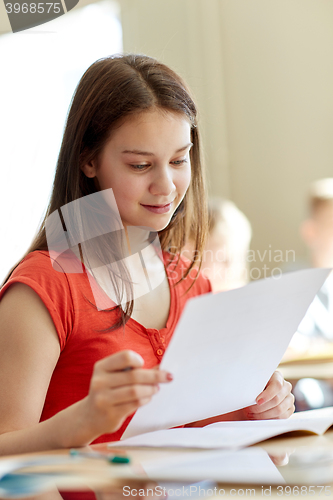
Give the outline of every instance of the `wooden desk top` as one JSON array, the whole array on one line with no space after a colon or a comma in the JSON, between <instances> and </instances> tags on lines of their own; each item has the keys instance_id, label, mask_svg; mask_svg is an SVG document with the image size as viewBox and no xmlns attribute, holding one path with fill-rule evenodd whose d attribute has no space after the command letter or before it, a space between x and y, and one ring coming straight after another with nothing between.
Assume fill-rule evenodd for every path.
<instances>
[{"instance_id":1,"label":"wooden desk top","mask_svg":"<svg viewBox=\"0 0 333 500\"><path fill-rule=\"evenodd\" d=\"M298 380L302 378L329 379L333 379L333 362L321 362L317 363L293 363L280 365L278 369L286 380Z\"/></svg>"},{"instance_id":2,"label":"wooden desk top","mask_svg":"<svg viewBox=\"0 0 333 500\"><path fill-rule=\"evenodd\" d=\"M127 453L131 460L130 465L110 465L107 461L88 458L73 461L65 465L39 466L24 471L60 473L51 480L59 490L80 490L88 488L100 493L95 497L99 500L126 500L123 487L127 486L126 493L142 490L147 483L153 488L161 483L168 489L176 487L169 482L179 481L177 488L184 487L189 492L189 485L208 478L212 482L206 486L212 490L207 497L231 498L237 496L269 496L274 499L290 496L308 497L325 499L333 497L333 430L329 430L324 436L302 435L290 435L286 437L274 438L248 448L234 452L216 450L162 449L128 449ZM54 489L30 498L41 500L61 500L58 490ZM45 454L38 453L19 457L42 457L55 454L60 457L68 457L68 451L63 450ZM106 445L96 445L88 448L104 453L110 453ZM206 472L199 473L205 464ZM0 472L2 462L7 458L0 460ZM244 468L239 467L243 461ZM163 498L160 494L155 497Z\"/></svg>"}]
</instances>

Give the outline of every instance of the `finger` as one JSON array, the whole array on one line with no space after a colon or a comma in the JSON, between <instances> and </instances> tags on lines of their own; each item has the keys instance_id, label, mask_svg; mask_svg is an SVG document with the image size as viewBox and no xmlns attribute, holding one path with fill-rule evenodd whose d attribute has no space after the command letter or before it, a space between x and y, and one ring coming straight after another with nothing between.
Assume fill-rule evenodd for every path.
<instances>
[{"instance_id":1,"label":"finger","mask_svg":"<svg viewBox=\"0 0 333 500\"><path fill-rule=\"evenodd\" d=\"M265 409L263 404L262 407L255 406L247 408L247 414L249 419L262 419L275 418L286 411L294 402L294 396L290 394L284 398L280 403L272 407L268 407Z\"/></svg>"},{"instance_id":2,"label":"finger","mask_svg":"<svg viewBox=\"0 0 333 500\"><path fill-rule=\"evenodd\" d=\"M264 390L261 394L260 393L256 399L257 405L261 405L269 401L275 397L282 389L284 385L284 379L281 373L277 371L275 372L274 372L272 376L268 382Z\"/></svg>"},{"instance_id":3,"label":"finger","mask_svg":"<svg viewBox=\"0 0 333 500\"><path fill-rule=\"evenodd\" d=\"M140 406L140 401L136 401L138 402L133 402L129 403L121 404L118 405L113 408L114 414L116 416L121 420L121 424L119 425L123 425L122 424L126 418L136 412L136 411ZM111 433L115 432L114 430L110 430ZM151 400L149 399L150 400L146 402L148 402Z\"/></svg>"},{"instance_id":4,"label":"finger","mask_svg":"<svg viewBox=\"0 0 333 500\"><path fill-rule=\"evenodd\" d=\"M271 418L276 419L286 419L290 417L294 412L295 411L295 407L293 404L292 406L288 408L285 412Z\"/></svg>"},{"instance_id":5,"label":"finger","mask_svg":"<svg viewBox=\"0 0 333 500\"><path fill-rule=\"evenodd\" d=\"M146 397L140 399L136 401L133 401L129 403L124 403L117 405L114 406L112 410L113 417L118 415L118 417L121 421L121 422L120 426L124 420L129 416L136 412L139 407L143 406L151 401L152 397ZM114 432L114 429L113 431L110 432Z\"/></svg>"},{"instance_id":6,"label":"finger","mask_svg":"<svg viewBox=\"0 0 333 500\"><path fill-rule=\"evenodd\" d=\"M260 405L253 405L252 410L250 410L254 413L261 413L273 408L277 407L287 396L291 394L291 384L288 382L284 381L284 384L281 390L278 394L268 401L267 402Z\"/></svg>"},{"instance_id":7,"label":"finger","mask_svg":"<svg viewBox=\"0 0 333 500\"><path fill-rule=\"evenodd\" d=\"M145 384L152 385L156 385L160 383L165 383L169 382L174 379L171 374L165 371L159 371L152 369L133 369L133 370L122 372L114 372L108 375L107 383L109 388L119 387L128 385Z\"/></svg>"},{"instance_id":8,"label":"finger","mask_svg":"<svg viewBox=\"0 0 333 500\"><path fill-rule=\"evenodd\" d=\"M290 392L289 383L285 382L285 386L279 394L269 401L268 402L261 405L254 405L251 407L249 407L249 412L251 413L260 415L264 413L269 410L273 409L279 406L286 398L290 397L294 404L295 396Z\"/></svg>"},{"instance_id":9,"label":"finger","mask_svg":"<svg viewBox=\"0 0 333 500\"><path fill-rule=\"evenodd\" d=\"M154 385L132 385L106 391L109 397L109 405L111 401L112 406L116 406L120 404L135 402L137 402L143 398L151 397L159 391L158 387Z\"/></svg>"},{"instance_id":10,"label":"finger","mask_svg":"<svg viewBox=\"0 0 333 500\"><path fill-rule=\"evenodd\" d=\"M144 365L144 361L142 357L137 353L133 351L129 350L124 350L109 356L99 361L95 364L95 370L97 371L101 370L111 372L124 370L134 368L140 368Z\"/></svg>"},{"instance_id":11,"label":"finger","mask_svg":"<svg viewBox=\"0 0 333 500\"><path fill-rule=\"evenodd\" d=\"M277 466L283 466L288 464L289 462L289 458L290 454L287 452L280 455L274 454L268 454L273 463Z\"/></svg>"},{"instance_id":12,"label":"finger","mask_svg":"<svg viewBox=\"0 0 333 500\"><path fill-rule=\"evenodd\" d=\"M295 407L293 404L292 407L291 407L283 414L278 418L282 419L286 419L290 417L295 411Z\"/></svg>"},{"instance_id":13,"label":"finger","mask_svg":"<svg viewBox=\"0 0 333 500\"><path fill-rule=\"evenodd\" d=\"M279 405L273 408L263 412L257 413L252 412L248 411L248 418L257 420L258 419L273 419L288 418L294 411L294 396L290 393Z\"/></svg>"},{"instance_id":14,"label":"finger","mask_svg":"<svg viewBox=\"0 0 333 500\"><path fill-rule=\"evenodd\" d=\"M148 397L145 397L140 399L136 401L133 401L129 403L124 403L117 405L113 406L113 411L118 414L121 418L126 418L134 413L139 407L143 406L151 401L152 397L152 396Z\"/></svg>"},{"instance_id":15,"label":"finger","mask_svg":"<svg viewBox=\"0 0 333 500\"><path fill-rule=\"evenodd\" d=\"M289 454L287 453L286 453L279 455L275 455L269 454L269 456L273 463L277 466L283 466L288 464L289 462Z\"/></svg>"}]
</instances>

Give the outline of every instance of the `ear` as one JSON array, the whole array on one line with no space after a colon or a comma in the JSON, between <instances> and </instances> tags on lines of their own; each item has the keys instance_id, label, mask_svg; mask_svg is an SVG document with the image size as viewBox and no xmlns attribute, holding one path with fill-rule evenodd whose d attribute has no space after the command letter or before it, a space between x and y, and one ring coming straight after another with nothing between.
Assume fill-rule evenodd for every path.
<instances>
[{"instance_id":1,"label":"ear","mask_svg":"<svg viewBox=\"0 0 333 500\"><path fill-rule=\"evenodd\" d=\"M94 161L93 160L89 162L84 164L80 167L84 174L89 178L94 178L96 175L96 165Z\"/></svg>"},{"instance_id":2,"label":"ear","mask_svg":"<svg viewBox=\"0 0 333 500\"><path fill-rule=\"evenodd\" d=\"M313 245L315 241L316 237L316 232L315 223L313 219L307 219L301 224L300 229L300 233L303 240L306 244L310 249Z\"/></svg>"}]
</instances>

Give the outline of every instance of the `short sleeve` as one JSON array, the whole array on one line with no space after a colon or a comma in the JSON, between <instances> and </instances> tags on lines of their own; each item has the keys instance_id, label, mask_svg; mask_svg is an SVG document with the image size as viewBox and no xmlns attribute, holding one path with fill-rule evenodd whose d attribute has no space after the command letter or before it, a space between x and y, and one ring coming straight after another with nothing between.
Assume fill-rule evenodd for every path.
<instances>
[{"instance_id":1,"label":"short sleeve","mask_svg":"<svg viewBox=\"0 0 333 500\"><path fill-rule=\"evenodd\" d=\"M195 296L204 294L212 292L212 288L210 280L201 272L200 271L197 275L193 289L195 289L193 291ZM192 275L192 280L193 278L193 273Z\"/></svg>"},{"instance_id":2,"label":"short sleeve","mask_svg":"<svg viewBox=\"0 0 333 500\"><path fill-rule=\"evenodd\" d=\"M189 290L188 298L191 297L212 292L212 288L210 280L200 271L195 267L191 269L191 270L188 276L180 283L182 291ZM185 275L191 263L191 261L185 257L177 255L172 258L170 253L166 252L163 252L164 262L166 266L169 277L172 276L175 283Z\"/></svg>"},{"instance_id":3,"label":"short sleeve","mask_svg":"<svg viewBox=\"0 0 333 500\"><path fill-rule=\"evenodd\" d=\"M200 271L200 277L202 281L202 292L203 294L212 292L212 286L210 281L208 277L207 277L202 273Z\"/></svg>"},{"instance_id":4,"label":"short sleeve","mask_svg":"<svg viewBox=\"0 0 333 500\"><path fill-rule=\"evenodd\" d=\"M74 315L72 296L70 286L66 274L53 269L51 260L47 251L36 251L27 255L15 269L9 279L0 290L0 301L8 288L14 283L22 283L27 285L35 291L41 299L49 312L55 326L59 339L61 351L63 350L73 327Z\"/></svg>"}]
</instances>

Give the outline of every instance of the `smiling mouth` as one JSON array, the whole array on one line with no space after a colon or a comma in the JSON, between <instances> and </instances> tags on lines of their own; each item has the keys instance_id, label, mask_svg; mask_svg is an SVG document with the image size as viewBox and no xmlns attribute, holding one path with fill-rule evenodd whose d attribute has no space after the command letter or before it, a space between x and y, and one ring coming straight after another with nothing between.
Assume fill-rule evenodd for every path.
<instances>
[{"instance_id":1,"label":"smiling mouth","mask_svg":"<svg viewBox=\"0 0 333 500\"><path fill-rule=\"evenodd\" d=\"M169 203L165 205L142 205L145 206L153 208L164 208L169 206L169 204L170 206L172 202Z\"/></svg>"},{"instance_id":2,"label":"smiling mouth","mask_svg":"<svg viewBox=\"0 0 333 500\"><path fill-rule=\"evenodd\" d=\"M169 213L172 209L172 207L173 201L168 204L164 205L140 205L148 211L157 214L164 214Z\"/></svg>"},{"instance_id":3,"label":"smiling mouth","mask_svg":"<svg viewBox=\"0 0 333 500\"><path fill-rule=\"evenodd\" d=\"M162 208L167 207L172 204L174 200L172 200L172 201L166 204L160 205L154 205L142 204L143 206L155 208Z\"/></svg>"}]
</instances>

